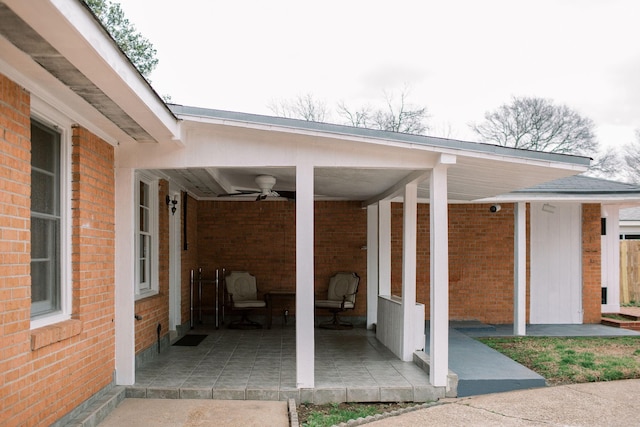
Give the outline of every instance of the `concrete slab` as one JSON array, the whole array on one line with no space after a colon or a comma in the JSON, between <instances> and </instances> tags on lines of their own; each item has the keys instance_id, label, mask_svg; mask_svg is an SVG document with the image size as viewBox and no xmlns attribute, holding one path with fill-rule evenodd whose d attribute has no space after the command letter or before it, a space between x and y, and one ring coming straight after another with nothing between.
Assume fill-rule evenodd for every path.
<instances>
[{"instance_id":1,"label":"concrete slab","mask_svg":"<svg viewBox=\"0 0 640 427\"><path fill-rule=\"evenodd\" d=\"M102 427L134 427L147 426L170 427L190 427L210 425L235 427L240 426L248 427L253 426L260 427L264 426L285 427L289 425L287 402L265 401L209 400L201 400L179 399L174 400L160 399L133 399L124 400L107 418L98 425Z\"/></svg>"},{"instance_id":2,"label":"concrete slab","mask_svg":"<svg viewBox=\"0 0 640 427\"><path fill-rule=\"evenodd\" d=\"M609 382L578 384L529 390L524 390L458 399L449 399L441 404L368 423L368 427L438 426L449 425L497 426L607 426L611 425L622 426L638 425L638 413L640 413L640 402L637 398L640 392L640 380L626 380Z\"/></svg>"},{"instance_id":3,"label":"concrete slab","mask_svg":"<svg viewBox=\"0 0 640 427\"><path fill-rule=\"evenodd\" d=\"M526 325L526 336L552 336L561 337L584 336L639 336L640 332L617 328L599 324L579 324L571 325L564 324L560 325ZM513 325L491 325L493 329L481 328L466 328L463 332L468 335L474 337L504 337L513 336Z\"/></svg>"},{"instance_id":4,"label":"concrete slab","mask_svg":"<svg viewBox=\"0 0 640 427\"><path fill-rule=\"evenodd\" d=\"M466 335L467 329L462 333L450 327L449 334L449 369L457 374L458 378L457 391L457 396L462 397L482 394L500 392L547 386L543 377L491 348ZM485 327L476 329L487 331Z\"/></svg>"}]
</instances>

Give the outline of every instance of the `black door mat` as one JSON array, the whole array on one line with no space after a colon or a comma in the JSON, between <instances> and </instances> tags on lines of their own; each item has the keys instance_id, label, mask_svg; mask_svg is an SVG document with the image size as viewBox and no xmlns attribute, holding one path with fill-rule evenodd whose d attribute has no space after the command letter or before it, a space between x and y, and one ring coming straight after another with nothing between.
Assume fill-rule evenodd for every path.
<instances>
[{"instance_id":1,"label":"black door mat","mask_svg":"<svg viewBox=\"0 0 640 427\"><path fill-rule=\"evenodd\" d=\"M208 335L189 334L184 336L174 343L173 346L196 346L200 344Z\"/></svg>"}]
</instances>

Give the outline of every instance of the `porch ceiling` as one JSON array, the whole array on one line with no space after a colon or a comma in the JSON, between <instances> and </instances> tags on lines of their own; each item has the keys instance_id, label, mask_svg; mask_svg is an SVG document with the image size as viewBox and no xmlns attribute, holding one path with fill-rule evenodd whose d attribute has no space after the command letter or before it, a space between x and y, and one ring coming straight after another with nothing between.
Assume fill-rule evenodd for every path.
<instances>
[{"instance_id":1,"label":"porch ceiling","mask_svg":"<svg viewBox=\"0 0 640 427\"><path fill-rule=\"evenodd\" d=\"M450 203L467 203L498 196L583 172L590 162L587 158L521 150L478 143L389 132L331 124L175 105L169 107L181 119L186 135L184 152L160 148L156 161L138 146L130 146L122 154L122 166L159 170L170 180L200 199L216 198L239 191L260 191L254 181L256 176L266 174L276 177L275 192L296 191L296 165L314 164L314 195L316 200L354 200L369 204L382 199L396 199L402 196L403 183L422 172L428 172L445 155L456 160L448 168L448 198ZM418 183L418 200L423 203L429 201L429 173L424 173L425 179ZM236 200L256 200L255 195L232 198Z\"/></svg>"},{"instance_id":2,"label":"porch ceiling","mask_svg":"<svg viewBox=\"0 0 640 427\"><path fill-rule=\"evenodd\" d=\"M462 158L458 157L458 163L449 168L448 177L448 198L451 203L461 203L478 201L567 176L573 173L563 169L543 168L539 166L503 163L495 160ZM221 168L211 167L209 168L165 169L160 170L162 175L199 199L212 199L244 201L255 201L256 194L225 196L232 193L249 191L260 192L255 182L255 177L264 174L276 177L275 192L296 191L295 167L247 167ZM404 169L353 168L319 167L315 169L314 195L316 200L353 200L362 201L373 200L415 171ZM429 177L418 185L418 200L423 203L429 201ZM390 199L398 199L402 194L397 194Z\"/></svg>"},{"instance_id":3,"label":"porch ceiling","mask_svg":"<svg viewBox=\"0 0 640 427\"><path fill-rule=\"evenodd\" d=\"M224 196L231 193L250 191L260 192L259 187L255 183L255 177L259 175L270 175L276 177L276 183L273 190L277 192L296 191L296 181L295 168L291 167L275 168L270 167L258 168L238 168L202 168L180 169L162 169L161 173L199 199L206 199L219 198L223 200L251 201L255 200L256 195L236 196ZM412 172L411 170L383 169L377 169L315 168L315 198L323 200L365 200L380 194Z\"/></svg>"}]
</instances>

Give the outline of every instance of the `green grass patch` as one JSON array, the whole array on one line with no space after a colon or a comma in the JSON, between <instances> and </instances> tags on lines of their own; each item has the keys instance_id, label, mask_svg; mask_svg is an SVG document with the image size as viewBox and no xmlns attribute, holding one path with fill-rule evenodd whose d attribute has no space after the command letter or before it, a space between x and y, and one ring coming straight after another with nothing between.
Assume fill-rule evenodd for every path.
<instances>
[{"instance_id":1,"label":"green grass patch","mask_svg":"<svg viewBox=\"0 0 640 427\"><path fill-rule=\"evenodd\" d=\"M350 420L362 417L363 418L370 415L374 415L377 413L374 407L363 405L357 407L345 408L341 408L337 403L330 408L326 414L319 412L311 413L309 417L304 425L311 427L322 427L335 425Z\"/></svg>"},{"instance_id":2,"label":"green grass patch","mask_svg":"<svg viewBox=\"0 0 640 427\"><path fill-rule=\"evenodd\" d=\"M480 341L545 377L550 384L561 384L617 380L621 379L640 378L640 337L614 337L610 338L594 337L578 337L572 338L550 337L511 337L507 338L484 338Z\"/></svg>"},{"instance_id":3,"label":"green grass patch","mask_svg":"<svg viewBox=\"0 0 640 427\"><path fill-rule=\"evenodd\" d=\"M304 403L297 406L298 417L301 425L308 427L327 427L331 426L352 420L395 410L416 405L415 403L406 402L404 403L338 403L322 405L316 405Z\"/></svg>"}]
</instances>

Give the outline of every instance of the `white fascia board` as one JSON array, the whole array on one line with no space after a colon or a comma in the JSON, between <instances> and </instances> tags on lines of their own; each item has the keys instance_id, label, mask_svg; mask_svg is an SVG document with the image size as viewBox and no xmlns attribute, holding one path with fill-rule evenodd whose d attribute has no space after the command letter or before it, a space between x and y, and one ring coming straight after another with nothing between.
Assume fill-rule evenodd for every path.
<instances>
[{"instance_id":1,"label":"white fascia board","mask_svg":"<svg viewBox=\"0 0 640 427\"><path fill-rule=\"evenodd\" d=\"M7 5L61 54L116 103L153 137L159 142L170 140L181 141L180 127L178 121L158 96L97 22L80 0L31 0L27 2L20 0L4 0Z\"/></svg>"},{"instance_id":2,"label":"white fascia board","mask_svg":"<svg viewBox=\"0 0 640 427\"><path fill-rule=\"evenodd\" d=\"M510 195L510 194L476 200L472 203L493 203L500 202L504 203L527 202L562 202L581 203L620 204L638 205L640 202L640 194L632 195L622 195L614 194L610 195L602 194L587 195L561 194L526 194Z\"/></svg>"},{"instance_id":3,"label":"white fascia board","mask_svg":"<svg viewBox=\"0 0 640 427\"><path fill-rule=\"evenodd\" d=\"M381 138L367 137L337 132L313 130L300 128L259 123L249 121L215 118L181 113L176 115L184 121L182 126L190 128L194 124L242 127L248 129L287 133L308 136L316 138L326 138L380 145L438 153L448 155L472 158L496 160L518 164L538 166L565 170L569 172L566 176L579 174L588 170L587 166L569 163L552 161L540 159L522 158L479 151L475 151L398 141Z\"/></svg>"}]
</instances>

